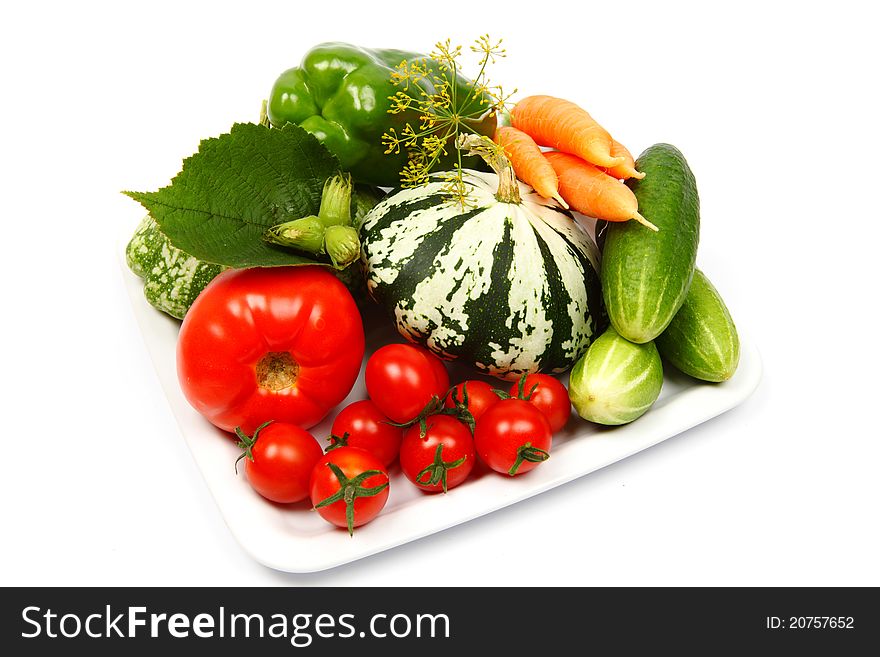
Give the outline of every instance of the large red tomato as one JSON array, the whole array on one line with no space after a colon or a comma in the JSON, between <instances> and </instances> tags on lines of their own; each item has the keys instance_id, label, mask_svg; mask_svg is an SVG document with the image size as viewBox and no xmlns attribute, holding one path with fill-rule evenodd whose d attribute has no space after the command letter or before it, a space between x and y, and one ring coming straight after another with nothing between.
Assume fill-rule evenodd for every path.
<instances>
[{"instance_id":1,"label":"large red tomato","mask_svg":"<svg viewBox=\"0 0 880 657\"><path fill-rule=\"evenodd\" d=\"M180 386L191 405L220 429L232 432L237 425L248 435L267 420L290 423L308 429L322 420L328 412L348 395L359 372L364 352L364 333L360 314L348 290L333 274L318 265L293 267L229 270L216 277L197 298L182 323L177 348L177 366Z\"/></svg>"}]
</instances>

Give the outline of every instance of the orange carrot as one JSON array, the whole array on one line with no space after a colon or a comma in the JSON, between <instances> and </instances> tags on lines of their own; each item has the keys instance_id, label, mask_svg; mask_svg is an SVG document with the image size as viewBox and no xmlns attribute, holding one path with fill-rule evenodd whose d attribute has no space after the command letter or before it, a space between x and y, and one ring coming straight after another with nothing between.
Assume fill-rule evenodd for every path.
<instances>
[{"instance_id":1,"label":"orange carrot","mask_svg":"<svg viewBox=\"0 0 880 657\"><path fill-rule=\"evenodd\" d=\"M565 100L549 96L529 96L517 102L511 113L512 125L531 136L540 145L553 147L557 150L573 154L597 166L614 167L624 162L624 157L612 155L613 140L610 135L584 110L575 104Z\"/></svg>"},{"instance_id":2,"label":"orange carrot","mask_svg":"<svg viewBox=\"0 0 880 657\"><path fill-rule=\"evenodd\" d=\"M636 170L633 157L627 148L612 138L612 146L611 153L615 156L623 156L624 162L613 167L602 169L607 173L613 177L619 179L626 179L630 178L643 179L645 174Z\"/></svg>"},{"instance_id":3,"label":"orange carrot","mask_svg":"<svg viewBox=\"0 0 880 657\"><path fill-rule=\"evenodd\" d=\"M559 194L557 174L547 160L543 157L540 149L531 137L516 128L503 126L497 129L493 140L504 148L518 177L533 188L543 197L556 199L566 210L568 206Z\"/></svg>"},{"instance_id":4,"label":"orange carrot","mask_svg":"<svg viewBox=\"0 0 880 657\"><path fill-rule=\"evenodd\" d=\"M548 152L543 155L550 163L558 176L560 193L573 209L583 214L608 221L619 222L633 219L655 231L659 229L638 213L638 202L634 194L626 185L594 166L570 154L559 152Z\"/></svg>"}]
</instances>

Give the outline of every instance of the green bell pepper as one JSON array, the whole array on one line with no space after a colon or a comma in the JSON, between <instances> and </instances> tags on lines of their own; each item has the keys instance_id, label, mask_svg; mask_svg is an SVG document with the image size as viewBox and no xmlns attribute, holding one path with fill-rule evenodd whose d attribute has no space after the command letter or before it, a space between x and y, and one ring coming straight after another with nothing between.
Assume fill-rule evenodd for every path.
<instances>
[{"instance_id":1,"label":"green bell pepper","mask_svg":"<svg viewBox=\"0 0 880 657\"><path fill-rule=\"evenodd\" d=\"M272 126L279 127L289 122L299 125L317 137L339 159L341 167L352 174L355 180L381 186L396 186L399 182L399 173L407 161L407 153L387 154L381 140L384 133L393 127L399 134L407 122L415 128L419 127L419 113L412 109L396 114L389 113L391 96L404 89L393 84L391 78L392 71L404 60L410 61L426 59L424 55L398 50L374 50L337 42L319 44L306 54L301 65L283 72L273 85L267 104L268 118ZM494 111L487 111L468 125L471 129L491 137L496 127L496 117ZM464 101L470 91L469 80L459 75L455 78L456 98ZM454 145L449 144L438 169L448 169L457 159ZM465 158L462 164L467 167L480 168L479 158ZM469 115L482 99L473 97L466 108ZM422 84L430 94L434 91L429 80L422 80ZM440 66L435 60L428 60L437 70ZM419 91L412 87L407 93L415 94Z\"/></svg>"}]
</instances>

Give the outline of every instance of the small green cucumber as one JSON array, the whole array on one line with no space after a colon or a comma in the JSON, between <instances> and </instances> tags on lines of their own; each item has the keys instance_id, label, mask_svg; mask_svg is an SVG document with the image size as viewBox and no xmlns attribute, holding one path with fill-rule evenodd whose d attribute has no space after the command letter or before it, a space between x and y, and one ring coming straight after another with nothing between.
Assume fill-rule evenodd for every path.
<instances>
[{"instance_id":1,"label":"small green cucumber","mask_svg":"<svg viewBox=\"0 0 880 657\"><path fill-rule=\"evenodd\" d=\"M679 150L668 144L655 144L644 151L635 164L646 176L641 180L631 179L627 181L638 201L640 213L659 228L659 232L654 232L634 221L609 224L605 233L601 274L604 299L610 321L621 336L633 342L644 343L654 339L666 328L684 301L693 275L699 238L699 201L695 179L685 159Z\"/></svg>"},{"instance_id":2,"label":"small green cucumber","mask_svg":"<svg viewBox=\"0 0 880 657\"><path fill-rule=\"evenodd\" d=\"M724 302L713 285L701 271L697 268L684 303L667 328L655 341L661 356L684 373L701 380L713 382L725 381L733 375L738 365L740 353L739 337L733 320Z\"/></svg>"},{"instance_id":3,"label":"small green cucumber","mask_svg":"<svg viewBox=\"0 0 880 657\"><path fill-rule=\"evenodd\" d=\"M618 425L630 422L638 418L650 408L659 396L663 381L662 361L654 343L635 344L620 336L613 327L609 327L599 338L592 343L584 355L575 365L570 375L569 396L578 414L586 420L605 425Z\"/></svg>"}]
</instances>

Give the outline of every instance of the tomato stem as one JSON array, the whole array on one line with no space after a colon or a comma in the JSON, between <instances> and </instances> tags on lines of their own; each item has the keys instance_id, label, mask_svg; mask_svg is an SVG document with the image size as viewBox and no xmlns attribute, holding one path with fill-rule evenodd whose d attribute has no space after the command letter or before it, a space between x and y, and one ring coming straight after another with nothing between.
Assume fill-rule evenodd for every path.
<instances>
[{"instance_id":1,"label":"tomato stem","mask_svg":"<svg viewBox=\"0 0 880 657\"><path fill-rule=\"evenodd\" d=\"M443 414L444 410L440 398L433 394L430 400L415 418L406 422L398 423L388 420L386 424L401 428L406 429L418 423L420 427L420 438L424 439L427 431L427 420L428 416L436 414Z\"/></svg>"},{"instance_id":2,"label":"tomato stem","mask_svg":"<svg viewBox=\"0 0 880 657\"><path fill-rule=\"evenodd\" d=\"M387 421L389 425L406 429L416 424L420 425L420 438L424 439L427 432L427 418L433 415L448 415L454 417L466 425L470 430L472 437L475 430L475 421L467 406L466 384L463 404L458 401L454 387L444 395L444 399L451 394L454 405L453 409L445 407L441 399L437 395L433 395L430 400L415 418L407 422L398 423Z\"/></svg>"},{"instance_id":3,"label":"tomato stem","mask_svg":"<svg viewBox=\"0 0 880 657\"><path fill-rule=\"evenodd\" d=\"M235 461L234 468L237 476L237 466L239 462L246 457L252 462L255 460L252 451L258 439L260 431L273 422L273 420L269 420L256 428L252 437L248 437L239 426L235 427L234 431L239 440L236 446L243 450L243 451Z\"/></svg>"},{"instance_id":4,"label":"tomato stem","mask_svg":"<svg viewBox=\"0 0 880 657\"><path fill-rule=\"evenodd\" d=\"M428 487L435 486L439 483L441 484L444 494L448 492L447 481L447 471L462 465L466 459L465 455L453 461L448 462L442 461L442 454L443 444L439 443L435 451L433 462L424 468L416 475L415 480L418 485ZM423 481L425 475L429 478Z\"/></svg>"},{"instance_id":5,"label":"tomato stem","mask_svg":"<svg viewBox=\"0 0 880 657\"><path fill-rule=\"evenodd\" d=\"M340 501L344 501L346 508L346 516L347 526L350 536L353 536L354 522L354 501L359 497L370 497L376 495L389 486L388 481L378 486L366 487L362 485L365 480L375 475L384 475L387 479L387 474L380 470L367 470L350 479L345 475L338 465L331 463L325 463L337 478L340 487L338 491L314 505L315 509L325 507Z\"/></svg>"},{"instance_id":6,"label":"tomato stem","mask_svg":"<svg viewBox=\"0 0 880 657\"><path fill-rule=\"evenodd\" d=\"M475 419L469 408L469 398L467 388L467 381L462 386L462 399L458 400L458 391L454 385L447 394L450 398L454 405L454 413L447 413L454 416L468 426L471 432L472 438L475 431Z\"/></svg>"},{"instance_id":7,"label":"tomato stem","mask_svg":"<svg viewBox=\"0 0 880 657\"><path fill-rule=\"evenodd\" d=\"M268 352L255 364L255 375L259 386L272 392L277 392L295 385L299 375L299 365L290 352Z\"/></svg>"},{"instance_id":8,"label":"tomato stem","mask_svg":"<svg viewBox=\"0 0 880 657\"><path fill-rule=\"evenodd\" d=\"M340 447L344 447L348 446L348 441L350 437L349 432L344 432L341 437L331 433L331 434L327 439L330 443L324 451L327 453L331 451Z\"/></svg>"},{"instance_id":9,"label":"tomato stem","mask_svg":"<svg viewBox=\"0 0 880 657\"><path fill-rule=\"evenodd\" d=\"M537 382L533 385L527 394L525 394L525 384L528 374L529 373L523 373L517 384L517 398L527 401L530 401L538 387Z\"/></svg>"},{"instance_id":10,"label":"tomato stem","mask_svg":"<svg viewBox=\"0 0 880 657\"><path fill-rule=\"evenodd\" d=\"M539 384L534 384L529 391L528 394L524 394L525 383L528 373L523 373L518 382L516 389L517 393L515 398L529 402L537 389ZM492 391L503 400L512 398L512 395L502 390L493 388Z\"/></svg>"},{"instance_id":11,"label":"tomato stem","mask_svg":"<svg viewBox=\"0 0 880 657\"><path fill-rule=\"evenodd\" d=\"M531 442L526 442L517 449L517 457L512 467L508 470L508 474L512 476L516 474L519 468L524 461L532 462L536 463L546 461L551 455L545 450L538 448L532 446Z\"/></svg>"}]
</instances>

